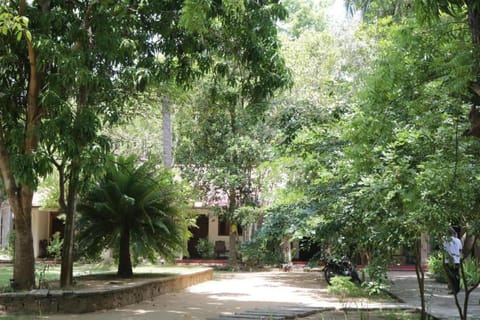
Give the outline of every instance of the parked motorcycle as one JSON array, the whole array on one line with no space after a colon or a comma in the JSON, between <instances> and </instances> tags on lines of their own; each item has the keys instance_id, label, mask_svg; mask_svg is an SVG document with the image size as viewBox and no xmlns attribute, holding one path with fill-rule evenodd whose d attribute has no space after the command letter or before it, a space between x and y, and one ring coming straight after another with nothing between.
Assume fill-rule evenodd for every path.
<instances>
[{"instance_id":1,"label":"parked motorcycle","mask_svg":"<svg viewBox=\"0 0 480 320\"><path fill-rule=\"evenodd\" d=\"M355 267L347 257L342 257L341 259L330 257L326 259L325 265L323 270L326 282L331 286L331 279L336 276L341 276L350 277L351 281L358 283L361 283L361 280L357 271Z\"/></svg>"}]
</instances>

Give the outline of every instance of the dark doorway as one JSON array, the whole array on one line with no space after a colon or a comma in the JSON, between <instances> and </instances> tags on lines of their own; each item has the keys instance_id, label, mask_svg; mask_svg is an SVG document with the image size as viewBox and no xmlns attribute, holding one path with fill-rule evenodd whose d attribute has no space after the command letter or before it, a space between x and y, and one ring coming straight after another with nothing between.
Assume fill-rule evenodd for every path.
<instances>
[{"instance_id":1,"label":"dark doorway","mask_svg":"<svg viewBox=\"0 0 480 320\"><path fill-rule=\"evenodd\" d=\"M208 238L208 229L209 220L208 216L202 214L197 217L196 222L196 226L189 229L193 236L188 240L188 246L189 258L193 258L196 259L200 257L196 249L199 239Z\"/></svg>"},{"instance_id":2,"label":"dark doorway","mask_svg":"<svg viewBox=\"0 0 480 320\"><path fill-rule=\"evenodd\" d=\"M57 212L50 212L50 219L51 227L50 234L50 238L57 232L61 233L60 234L60 238L63 239L64 233L64 220L59 218L59 213Z\"/></svg>"},{"instance_id":3,"label":"dark doorway","mask_svg":"<svg viewBox=\"0 0 480 320\"><path fill-rule=\"evenodd\" d=\"M301 261L308 261L322 250L321 245L313 241L309 238L303 238L299 240L299 249L298 260Z\"/></svg>"}]
</instances>

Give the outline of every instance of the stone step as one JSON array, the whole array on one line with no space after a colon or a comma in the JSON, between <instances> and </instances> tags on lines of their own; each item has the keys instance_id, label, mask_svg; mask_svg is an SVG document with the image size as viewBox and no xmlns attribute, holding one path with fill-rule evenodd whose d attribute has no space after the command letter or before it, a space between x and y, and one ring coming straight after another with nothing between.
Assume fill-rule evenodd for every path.
<instances>
[{"instance_id":1,"label":"stone step","mask_svg":"<svg viewBox=\"0 0 480 320\"><path fill-rule=\"evenodd\" d=\"M280 320L295 319L300 317L304 317L323 311L332 310L332 308L328 308L308 307L301 306L297 307L288 307L272 309L259 309L249 310L228 315L222 315L216 318L210 318L206 320L236 320L234 319L243 320L256 320L260 319L269 320Z\"/></svg>"}]
</instances>

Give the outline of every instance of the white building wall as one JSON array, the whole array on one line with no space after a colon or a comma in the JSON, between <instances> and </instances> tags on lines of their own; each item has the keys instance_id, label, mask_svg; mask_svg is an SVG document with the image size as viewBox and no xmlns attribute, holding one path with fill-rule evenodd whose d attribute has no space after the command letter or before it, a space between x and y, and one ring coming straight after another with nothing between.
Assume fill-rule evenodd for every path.
<instances>
[{"instance_id":1,"label":"white building wall","mask_svg":"<svg viewBox=\"0 0 480 320\"><path fill-rule=\"evenodd\" d=\"M3 248L7 248L9 245L9 235L11 231L13 226L12 219L13 217L11 209L9 204L8 201L3 201L5 202L1 203L0 210L0 225L1 223L0 230L0 246L3 250Z\"/></svg>"},{"instance_id":2,"label":"white building wall","mask_svg":"<svg viewBox=\"0 0 480 320\"><path fill-rule=\"evenodd\" d=\"M208 238L209 242L215 243L215 241L224 241L227 249L228 247L229 249L229 235L223 236L218 235L219 231L219 225L218 220L219 222L219 217L211 213L209 213L209 229Z\"/></svg>"},{"instance_id":3,"label":"white building wall","mask_svg":"<svg viewBox=\"0 0 480 320\"><path fill-rule=\"evenodd\" d=\"M34 256L37 257L40 255L40 243L39 245L40 240L48 240L50 227L49 224L49 211L42 211L37 208L32 208L32 232L33 240Z\"/></svg>"}]
</instances>

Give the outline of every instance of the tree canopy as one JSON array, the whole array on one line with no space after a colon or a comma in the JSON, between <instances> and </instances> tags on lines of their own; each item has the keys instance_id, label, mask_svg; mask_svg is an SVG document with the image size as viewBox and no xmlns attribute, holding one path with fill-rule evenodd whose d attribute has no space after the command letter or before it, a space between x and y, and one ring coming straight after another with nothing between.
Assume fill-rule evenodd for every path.
<instances>
[{"instance_id":1,"label":"tree canopy","mask_svg":"<svg viewBox=\"0 0 480 320\"><path fill-rule=\"evenodd\" d=\"M263 229L250 243L279 254L278 247L289 248L291 241L309 241L356 254L366 266L364 270L372 278L380 276L399 250L410 252L418 267L424 262L418 251L418 240L428 233L435 244L452 225L459 227L469 240L468 253L480 231L476 213L479 207L478 162L480 147L477 137L464 135L480 97L479 82L480 7L476 1L444 0L440 1L346 0L345 19L331 19L330 3L311 1L182 1L60 2L1 1L0 14L0 162L3 183L18 219L18 231L26 236L18 239L18 271L15 276L22 288L31 286L31 256L28 233L31 198L39 180L56 166L67 190L60 202L64 211L74 213L76 194L91 183L92 176L102 174L105 155L111 151L108 137L144 140L148 148L115 148L115 152L141 153L142 160L159 153L161 102L168 96L174 121L174 162L182 176L196 188L196 196L210 205L221 205L234 224L253 223L262 214ZM116 122L116 131L105 130ZM234 231L230 243L236 244Z\"/></svg>"},{"instance_id":2,"label":"tree canopy","mask_svg":"<svg viewBox=\"0 0 480 320\"><path fill-rule=\"evenodd\" d=\"M255 105L289 79L272 70L283 68L282 61L276 54L277 47L275 21L287 13L278 1L250 2L238 6L236 1L208 1L201 3L190 1L122 1L113 3L102 1L46 1L30 2L23 0L0 2L1 79L0 98L1 102L2 130L0 137L0 168L9 199L16 216L16 241L14 277L17 288L28 289L34 285L34 263L31 232L31 202L38 180L50 171L52 162L60 171L60 205L67 215L65 249L63 258L71 257L73 245L74 216L77 195L83 184L108 150L106 140L99 136L100 129L105 125L119 120L129 108L135 108L134 100L137 93L153 82L173 82L184 87L204 73L215 70L224 77L232 72L226 61L236 61L248 74L238 86L244 92L248 92ZM71 280L71 260L62 267L62 282Z\"/></svg>"}]
</instances>

